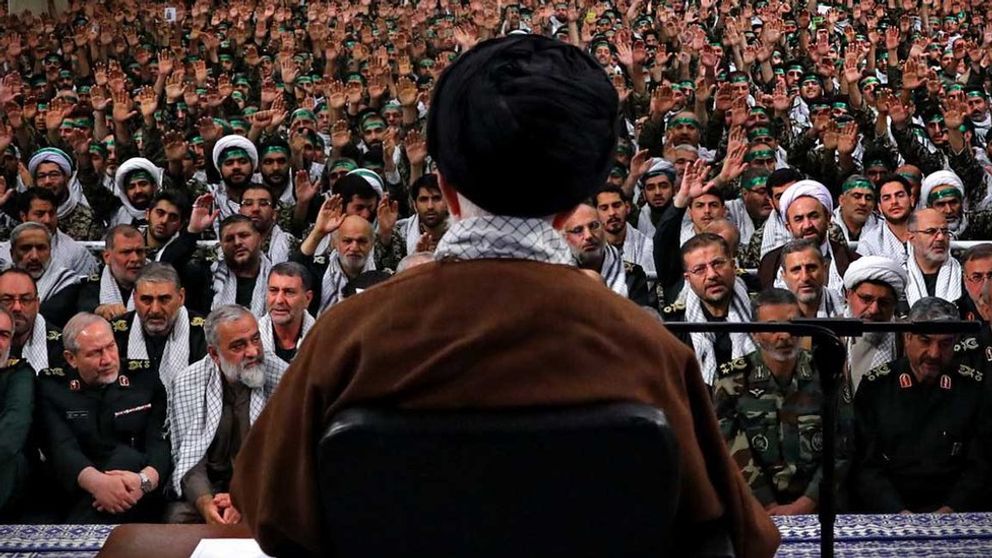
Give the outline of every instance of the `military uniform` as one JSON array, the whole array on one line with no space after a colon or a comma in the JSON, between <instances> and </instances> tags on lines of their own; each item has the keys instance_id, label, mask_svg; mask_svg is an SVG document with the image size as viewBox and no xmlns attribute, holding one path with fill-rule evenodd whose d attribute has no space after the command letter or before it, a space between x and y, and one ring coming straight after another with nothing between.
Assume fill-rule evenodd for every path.
<instances>
[{"instance_id":1,"label":"military uniform","mask_svg":"<svg viewBox=\"0 0 992 558\"><path fill-rule=\"evenodd\" d=\"M964 363L953 364L931 384L920 384L911 370L907 359L903 358L871 370L863 378L855 398L857 461L855 485L864 510L885 513L896 513L901 511L928 512L947 505L957 511L969 511L989 507L982 497L987 469L986 449L989 432L989 420L981 384L985 374Z\"/></svg>"},{"instance_id":2,"label":"military uniform","mask_svg":"<svg viewBox=\"0 0 992 558\"><path fill-rule=\"evenodd\" d=\"M93 312L100 304L100 286L102 275L102 267L100 272L92 274L82 281L76 300L76 308L77 312ZM117 283L122 299L123 305L126 307L131 296L132 289L126 289Z\"/></svg>"},{"instance_id":3,"label":"military uniform","mask_svg":"<svg viewBox=\"0 0 992 558\"><path fill-rule=\"evenodd\" d=\"M122 370L131 373L148 370L153 372L161 378L163 375L160 370L161 360L164 353L166 342L166 336L155 338L144 336L149 359L128 359L129 338L135 322L135 312L131 311L110 322L114 334L122 364ZM188 313L189 327L189 353L188 364L192 364L207 356L207 346L203 326L205 322L204 318L194 313ZM174 377L182 370L173 370L167 377Z\"/></svg>"},{"instance_id":4,"label":"military uniform","mask_svg":"<svg viewBox=\"0 0 992 558\"><path fill-rule=\"evenodd\" d=\"M3 413L0 417L0 455L5 456L0 463L0 514L7 514L17 505L19 497L25 487L30 469L28 457L28 437L31 429L34 401L34 371L25 359L11 358L0 371L0 409Z\"/></svg>"},{"instance_id":5,"label":"military uniform","mask_svg":"<svg viewBox=\"0 0 992 558\"><path fill-rule=\"evenodd\" d=\"M714 348L717 368L734 360L733 357L733 344L729 333L715 333ZM684 301L678 300L671 304L662 307L661 312L663 322L686 322L686 309ZM690 333L679 331L672 334L695 352L695 350ZM724 320L712 320L715 321L726 321Z\"/></svg>"},{"instance_id":6,"label":"military uniform","mask_svg":"<svg viewBox=\"0 0 992 558\"><path fill-rule=\"evenodd\" d=\"M740 468L753 493L762 505L790 504L804 495L818 502L823 440L821 414L823 399L819 377L809 352L801 352L792 378L787 385L780 384L763 362L760 351L756 351L720 366L714 388L715 407L720 427L732 457ZM837 484L846 474L848 454L841 449L837 455ZM842 431L839 435L840 447L848 437Z\"/></svg>"},{"instance_id":7,"label":"military uniform","mask_svg":"<svg viewBox=\"0 0 992 558\"><path fill-rule=\"evenodd\" d=\"M36 375L40 375L48 369L52 369L56 374L60 373L64 373L68 366L64 358L64 346L62 340L62 336L61 329L46 322L45 335L45 340L48 366L39 370L35 369ZM10 358L27 358L23 353L23 347L17 347L12 345L10 353Z\"/></svg>"},{"instance_id":8,"label":"military uniform","mask_svg":"<svg viewBox=\"0 0 992 558\"><path fill-rule=\"evenodd\" d=\"M134 507L122 514L102 513L92 507L93 497L78 486L77 479L80 472L91 465L101 472L111 470L125 470L137 472L147 466L154 467L160 476L159 486L166 486L172 464L170 447L165 430L166 398L164 389L155 375L142 371L132 374L122 371L115 382L101 386L90 386L84 383L74 369L59 370L47 369L38 379L37 385L40 420L45 439L44 448L55 472L55 479L70 495L70 510L67 520L72 523L115 523L157 520L161 513L161 488L144 496Z\"/></svg>"},{"instance_id":9,"label":"military uniform","mask_svg":"<svg viewBox=\"0 0 992 558\"><path fill-rule=\"evenodd\" d=\"M68 215L59 219L59 229L74 239L82 241L89 240L101 240L103 235L103 230L102 223L97 223L95 219L93 211L88 207L78 204Z\"/></svg>"}]
</instances>

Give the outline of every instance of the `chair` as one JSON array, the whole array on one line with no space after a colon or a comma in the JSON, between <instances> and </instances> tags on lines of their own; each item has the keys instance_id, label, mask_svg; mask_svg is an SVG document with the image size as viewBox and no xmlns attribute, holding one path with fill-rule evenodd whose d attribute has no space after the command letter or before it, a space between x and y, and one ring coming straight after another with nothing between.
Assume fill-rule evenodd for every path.
<instances>
[{"instance_id":1,"label":"chair","mask_svg":"<svg viewBox=\"0 0 992 558\"><path fill-rule=\"evenodd\" d=\"M677 445L663 412L642 404L619 403L577 407L483 411L414 412L364 408L347 409L335 416L318 447L319 479L325 526L336 557L423 557L590 556L665 557L679 491Z\"/></svg>"}]
</instances>

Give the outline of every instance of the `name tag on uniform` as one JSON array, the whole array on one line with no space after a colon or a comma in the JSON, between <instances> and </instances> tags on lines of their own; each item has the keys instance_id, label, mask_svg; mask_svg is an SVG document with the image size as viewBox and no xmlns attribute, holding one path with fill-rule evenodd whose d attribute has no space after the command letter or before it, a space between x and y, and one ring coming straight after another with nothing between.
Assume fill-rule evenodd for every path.
<instances>
[{"instance_id":1,"label":"name tag on uniform","mask_svg":"<svg viewBox=\"0 0 992 558\"><path fill-rule=\"evenodd\" d=\"M83 419L88 417L88 411L82 410L78 411L74 411L70 410L71 411L66 411L66 417L68 420Z\"/></svg>"},{"instance_id":2,"label":"name tag on uniform","mask_svg":"<svg viewBox=\"0 0 992 558\"><path fill-rule=\"evenodd\" d=\"M149 403L147 404L119 411L114 413L115 418L151 409L152 405Z\"/></svg>"}]
</instances>

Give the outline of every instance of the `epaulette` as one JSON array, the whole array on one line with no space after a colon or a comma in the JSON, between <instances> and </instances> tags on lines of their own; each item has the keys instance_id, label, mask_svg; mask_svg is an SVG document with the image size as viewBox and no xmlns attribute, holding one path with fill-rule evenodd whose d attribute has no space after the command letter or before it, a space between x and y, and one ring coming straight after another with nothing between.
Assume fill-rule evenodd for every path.
<instances>
[{"instance_id":1,"label":"epaulette","mask_svg":"<svg viewBox=\"0 0 992 558\"><path fill-rule=\"evenodd\" d=\"M46 333L46 340L51 341L56 341L61 339L61 332L54 330L48 330Z\"/></svg>"},{"instance_id":2,"label":"epaulette","mask_svg":"<svg viewBox=\"0 0 992 558\"><path fill-rule=\"evenodd\" d=\"M128 360L128 371L133 371L145 369L150 369L150 360Z\"/></svg>"},{"instance_id":3,"label":"epaulette","mask_svg":"<svg viewBox=\"0 0 992 558\"><path fill-rule=\"evenodd\" d=\"M203 327L205 323L205 319L201 317L197 316L198 317L193 317L190 321L190 326L195 327Z\"/></svg>"},{"instance_id":4,"label":"epaulette","mask_svg":"<svg viewBox=\"0 0 992 558\"><path fill-rule=\"evenodd\" d=\"M119 320L114 320L111 324L114 332L124 332L128 331L128 324L126 319L117 319Z\"/></svg>"},{"instance_id":5,"label":"epaulette","mask_svg":"<svg viewBox=\"0 0 992 558\"><path fill-rule=\"evenodd\" d=\"M873 381L878 378L888 375L891 371L891 370L888 364L884 364L870 370L865 374L864 379L868 381Z\"/></svg>"},{"instance_id":6,"label":"epaulette","mask_svg":"<svg viewBox=\"0 0 992 558\"><path fill-rule=\"evenodd\" d=\"M19 363L21 359L17 358L9 358L7 362L7 367L10 368L15 366Z\"/></svg>"},{"instance_id":7,"label":"epaulette","mask_svg":"<svg viewBox=\"0 0 992 558\"><path fill-rule=\"evenodd\" d=\"M90 275L87 279L90 282L99 282L101 279L101 275L96 273Z\"/></svg>"},{"instance_id":8,"label":"epaulette","mask_svg":"<svg viewBox=\"0 0 992 558\"><path fill-rule=\"evenodd\" d=\"M961 376L975 380L977 382L981 382L983 378L983 374L981 371L961 363L958 367L958 372Z\"/></svg>"},{"instance_id":9,"label":"epaulette","mask_svg":"<svg viewBox=\"0 0 992 558\"><path fill-rule=\"evenodd\" d=\"M665 306L662 311L662 312L666 314L670 314L686 310L685 309L685 303L681 301L677 301L671 305Z\"/></svg>"},{"instance_id":10,"label":"epaulette","mask_svg":"<svg viewBox=\"0 0 992 558\"><path fill-rule=\"evenodd\" d=\"M747 367L747 362L745 358L738 358L720 365L718 369L718 376L723 377L728 376L746 369Z\"/></svg>"},{"instance_id":11,"label":"epaulette","mask_svg":"<svg viewBox=\"0 0 992 558\"><path fill-rule=\"evenodd\" d=\"M973 350L975 350L979 348L978 340L974 337L970 337L962 340L954 346L954 352L963 352Z\"/></svg>"},{"instance_id":12,"label":"epaulette","mask_svg":"<svg viewBox=\"0 0 992 558\"><path fill-rule=\"evenodd\" d=\"M326 256L322 255L320 256L314 256L313 259L314 264L319 265L324 265L328 262Z\"/></svg>"}]
</instances>

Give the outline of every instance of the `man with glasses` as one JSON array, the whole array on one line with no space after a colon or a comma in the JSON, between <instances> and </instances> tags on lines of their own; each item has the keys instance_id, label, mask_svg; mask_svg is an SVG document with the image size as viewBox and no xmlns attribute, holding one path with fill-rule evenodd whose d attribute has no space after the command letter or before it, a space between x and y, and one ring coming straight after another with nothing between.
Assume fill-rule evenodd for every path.
<instances>
[{"instance_id":1,"label":"man with glasses","mask_svg":"<svg viewBox=\"0 0 992 558\"><path fill-rule=\"evenodd\" d=\"M261 234L263 241L261 249L269 258L273 265L287 261L292 251L299 243L293 236L283 230L276 222L276 205L271 188L260 184L252 184L245 189L239 209L240 214L251 219L253 227Z\"/></svg>"},{"instance_id":2,"label":"man with glasses","mask_svg":"<svg viewBox=\"0 0 992 558\"><path fill-rule=\"evenodd\" d=\"M961 266L950 254L951 231L943 214L935 209L929 208L915 211L910 217L908 223L909 234L908 251L906 266L908 277L906 292L907 303L911 306L924 297L937 297L954 303L961 297L962 273Z\"/></svg>"},{"instance_id":3,"label":"man with glasses","mask_svg":"<svg viewBox=\"0 0 992 558\"><path fill-rule=\"evenodd\" d=\"M0 273L0 305L12 315L14 322L14 333L11 346L10 358L24 358L37 373L51 368L58 373L65 370L60 328L46 322L45 318L39 313L40 303L34 279L24 270L12 268Z\"/></svg>"},{"instance_id":4,"label":"man with glasses","mask_svg":"<svg viewBox=\"0 0 992 558\"><path fill-rule=\"evenodd\" d=\"M646 276L642 267L636 264L624 261L620 250L606 242L606 232L601 223L597 209L587 204L581 204L565 223L562 228L578 267L585 270L596 272L612 291L631 300L641 306L652 306Z\"/></svg>"},{"instance_id":5,"label":"man with glasses","mask_svg":"<svg viewBox=\"0 0 992 558\"><path fill-rule=\"evenodd\" d=\"M983 290L992 278L992 243L982 243L973 246L964 252L960 260L963 270L965 293L958 299L957 303L962 319L986 321L985 317L979 310L979 303Z\"/></svg>"}]
</instances>

